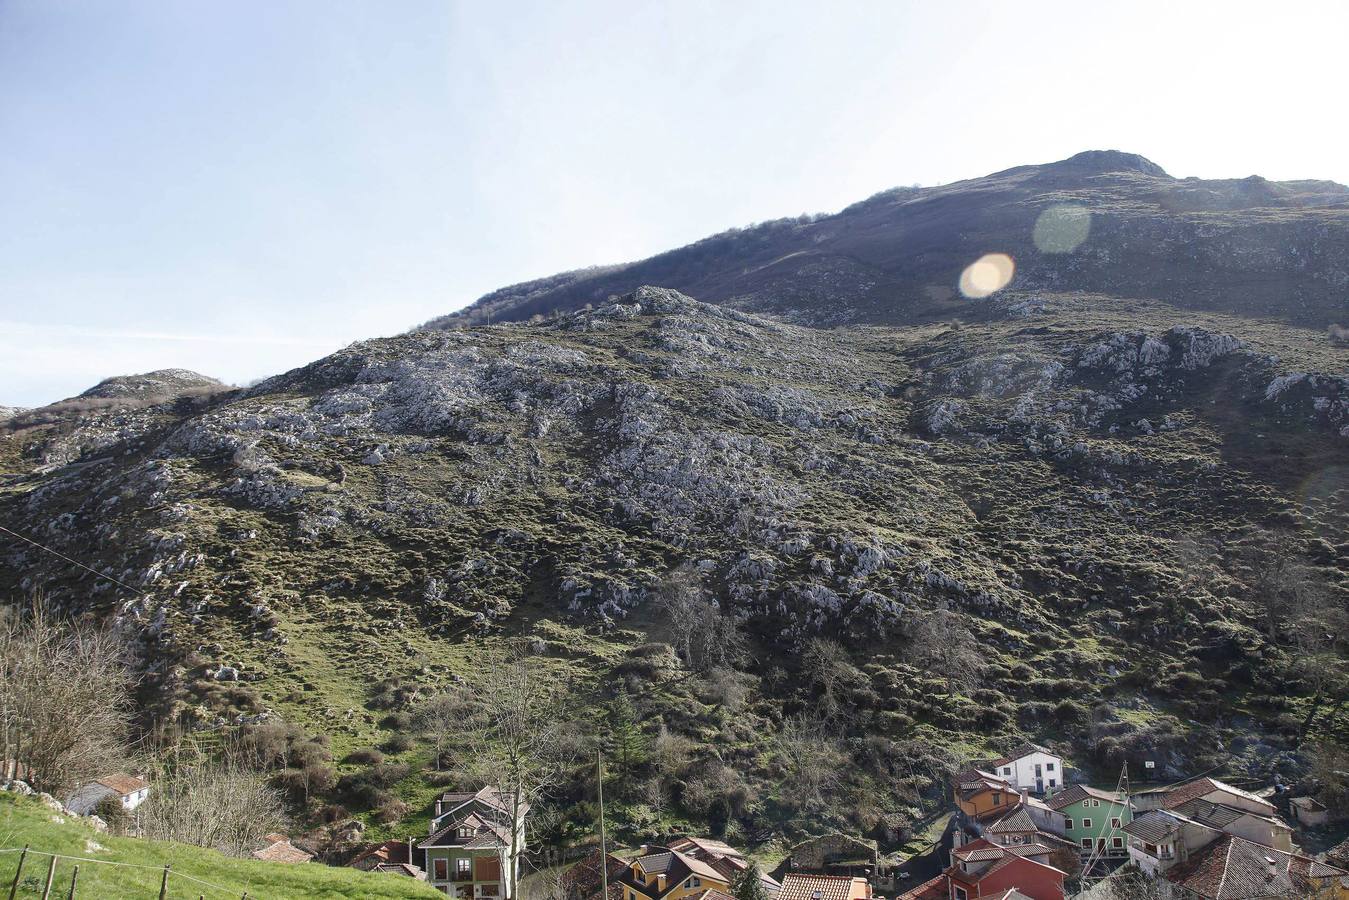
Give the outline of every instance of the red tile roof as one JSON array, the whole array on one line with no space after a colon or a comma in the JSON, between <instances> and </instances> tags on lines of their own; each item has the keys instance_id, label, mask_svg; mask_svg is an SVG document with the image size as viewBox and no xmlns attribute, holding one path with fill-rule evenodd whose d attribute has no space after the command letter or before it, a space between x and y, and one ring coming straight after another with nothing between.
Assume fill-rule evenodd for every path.
<instances>
[{"instance_id":1,"label":"red tile roof","mask_svg":"<svg viewBox=\"0 0 1349 900\"><path fill-rule=\"evenodd\" d=\"M950 894L949 885L946 877L943 873L921 884L898 896L895 900L949 900Z\"/></svg>"},{"instance_id":2,"label":"red tile roof","mask_svg":"<svg viewBox=\"0 0 1349 900\"><path fill-rule=\"evenodd\" d=\"M1057 811L1085 799L1091 798L1118 804L1124 803L1123 794L1104 791L1080 784L1076 784L1066 788L1050 797L1046 802L1051 809Z\"/></svg>"},{"instance_id":3,"label":"red tile roof","mask_svg":"<svg viewBox=\"0 0 1349 900\"><path fill-rule=\"evenodd\" d=\"M269 834L264 839L266 845L250 853L253 858L261 860L282 863L303 863L313 859L313 855L293 845L286 836L278 834Z\"/></svg>"},{"instance_id":4,"label":"red tile roof","mask_svg":"<svg viewBox=\"0 0 1349 900\"><path fill-rule=\"evenodd\" d=\"M123 773L117 773L96 779L97 783L117 792L118 796L125 797L149 786L147 782L139 778Z\"/></svg>"},{"instance_id":5,"label":"red tile roof","mask_svg":"<svg viewBox=\"0 0 1349 900\"><path fill-rule=\"evenodd\" d=\"M861 900L872 897L870 886L865 878L856 877L789 873L784 876L781 889L776 900Z\"/></svg>"},{"instance_id":6,"label":"red tile roof","mask_svg":"<svg viewBox=\"0 0 1349 900\"><path fill-rule=\"evenodd\" d=\"M1166 793L1163 800L1163 806L1172 810L1190 800L1203 797L1213 791L1222 791L1261 805L1272 813L1276 809L1270 802L1254 794L1209 777L1203 777L1176 787Z\"/></svg>"},{"instance_id":7,"label":"red tile roof","mask_svg":"<svg viewBox=\"0 0 1349 900\"><path fill-rule=\"evenodd\" d=\"M1226 834L1193 854L1185 862L1175 865L1165 873L1166 879L1207 900L1246 900L1275 896L1309 896L1319 881L1343 877L1349 872L1311 859L1263 846L1233 835Z\"/></svg>"}]
</instances>

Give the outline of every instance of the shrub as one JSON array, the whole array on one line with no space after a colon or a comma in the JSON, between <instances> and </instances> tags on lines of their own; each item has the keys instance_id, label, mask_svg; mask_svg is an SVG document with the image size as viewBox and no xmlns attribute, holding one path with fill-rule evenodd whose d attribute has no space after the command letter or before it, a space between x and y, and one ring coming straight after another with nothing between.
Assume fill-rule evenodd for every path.
<instances>
[{"instance_id":1,"label":"shrub","mask_svg":"<svg viewBox=\"0 0 1349 900\"><path fill-rule=\"evenodd\" d=\"M396 798L391 798L379 805L374 814L374 818L381 824L391 824L402 820L407 814L410 806L405 802Z\"/></svg>"},{"instance_id":2,"label":"shrub","mask_svg":"<svg viewBox=\"0 0 1349 900\"><path fill-rule=\"evenodd\" d=\"M367 748L354 751L349 754L346 761L353 764L370 765L377 766L383 763L384 759L384 755L380 750L373 748Z\"/></svg>"},{"instance_id":3,"label":"shrub","mask_svg":"<svg viewBox=\"0 0 1349 900\"><path fill-rule=\"evenodd\" d=\"M413 738L408 734L399 732L390 736L382 746L385 751L389 753L400 753L412 749L414 742Z\"/></svg>"},{"instance_id":4,"label":"shrub","mask_svg":"<svg viewBox=\"0 0 1349 900\"><path fill-rule=\"evenodd\" d=\"M402 732L410 730L413 724L413 717L409 712L403 711L398 711L387 714L381 721L381 726L389 730Z\"/></svg>"}]
</instances>

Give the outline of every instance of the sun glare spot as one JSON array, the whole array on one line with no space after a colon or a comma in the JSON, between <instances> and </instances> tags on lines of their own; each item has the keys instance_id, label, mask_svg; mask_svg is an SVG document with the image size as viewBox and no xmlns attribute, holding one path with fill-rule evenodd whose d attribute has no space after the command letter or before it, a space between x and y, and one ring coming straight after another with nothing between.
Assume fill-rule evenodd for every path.
<instances>
[{"instance_id":1,"label":"sun glare spot","mask_svg":"<svg viewBox=\"0 0 1349 900\"><path fill-rule=\"evenodd\" d=\"M961 293L968 298L975 299L986 297L1008 285L1012 280L1015 270L1014 260L1008 255L999 253L985 255L964 269L960 277L959 286Z\"/></svg>"},{"instance_id":2,"label":"sun glare spot","mask_svg":"<svg viewBox=\"0 0 1349 900\"><path fill-rule=\"evenodd\" d=\"M1033 233L1033 239L1037 248L1044 253L1065 253L1073 251L1085 241L1089 234L1091 215L1086 208L1074 205L1055 205L1044 210L1037 219Z\"/></svg>"}]
</instances>

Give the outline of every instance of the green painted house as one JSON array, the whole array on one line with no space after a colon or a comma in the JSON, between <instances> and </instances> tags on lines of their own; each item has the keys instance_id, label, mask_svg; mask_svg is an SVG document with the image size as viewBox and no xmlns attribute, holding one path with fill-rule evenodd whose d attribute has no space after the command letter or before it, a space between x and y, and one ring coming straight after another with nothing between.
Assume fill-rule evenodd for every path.
<instances>
[{"instance_id":1,"label":"green painted house","mask_svg":"<svg viewBox=\"0 0 1349 900\"><path fill-rule=\"evenodd\" d=\"M1082 856L1123 857L1128 855L1127 835L1121 829L1133 819L1126 796L1121 792L1108 792L1081 785L1072 785L1050 796L1045 802L1051 809L1063 816L1063 830L1065 838L1077 845Z\"/></svg>"},{"instance_id":2,"label":"green painted house","mask_svg":"<svg viewBox=\"0 0 1349 900\"><path fill-rule=\"evenodd\" d=\"M416 846L424 853L423 861L428 883L444 893L462 900L507 900L509 885L504 873L511 857L511 830L507 805L493 788L484 788L476 792L446 792L436 803L429 836Z\"/></svg>"}]
</instances>

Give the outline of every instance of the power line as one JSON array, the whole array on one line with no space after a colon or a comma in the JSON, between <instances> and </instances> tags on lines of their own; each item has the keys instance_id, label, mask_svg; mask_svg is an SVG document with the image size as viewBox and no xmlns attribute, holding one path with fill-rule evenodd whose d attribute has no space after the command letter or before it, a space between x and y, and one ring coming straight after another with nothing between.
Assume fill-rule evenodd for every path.
<instances>
[{"instance_id":1,"label":"power line","mask_svg":"<svg viewBox=\"0 0 1349 900\"><path fill-rule=\"evenodd\" d=\"M20 540L104 579L114 583L140 597L149 597L146 593L123 582L118 579L97 570L56 550L4 526L0 524L0 531Z\"/></svg>"}]
</instances>

